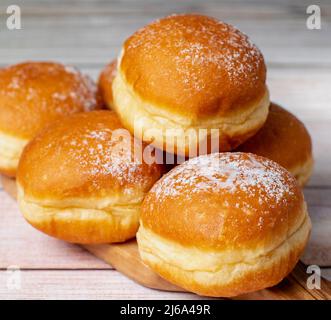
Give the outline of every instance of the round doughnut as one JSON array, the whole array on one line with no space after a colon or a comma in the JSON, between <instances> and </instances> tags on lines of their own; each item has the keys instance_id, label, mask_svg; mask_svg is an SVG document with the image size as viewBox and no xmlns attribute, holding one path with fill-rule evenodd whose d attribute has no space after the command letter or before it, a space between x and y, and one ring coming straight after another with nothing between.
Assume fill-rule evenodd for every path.
<instances>
[{"instance_id":1,"label":"round doughnut","mask_svg":"<svg viewBox=\"0 0 331 320\"><path fill-rule=\"evenodd\" d=\"M78 72L76 69L58 63L46 62L26 62L0 69L0 172L11 176L15 176L19 158L25 145L43 128L51 122L63 117L74 113L93 110L99 106L100 102L95 84L87 77Z\"/></svg>"},{"instance_id":2,"label":"round doughnut","mask_svg":"<svg viewBox=\"0 0 331 320\"><path fill-rule=\"evenodd\" d=\"M141 258L151 269L170 282L200 295L230 297L272 286L278 283L294 268L307 242L311 227L310 221L301 189L294 177L286 170L271 160L249 153L233 153L229 152L198 156L176 167L158 181L146 196L141 209L141 224L137 236Z\"/></svg>"},{"instance_id":3,"label":"round doughnut","mask_svg":"<svg viewBox=\"0 0 331 320\"><path fill-rule=\"evenodd\" d=\"M34 138L25 148L19 163L17 179L18 199L20 209L26 219L32 226L49 235L69 242L89 244L121 242L134 237L138 227L141 202L147 192L161 176L162 167L155 164L149 164L138 159L141 145L122 125L114 112L105 110L77 114L62 119L50 125Z\"/></svg>"},{"instance_id":4,"label":"round doughnut","mask_svg":"<svg viewBox=\"0 0 331 320\"><path fill-rule=\"evenodd\" d=\"M115 60L113 61L107 65L105 67L100 74L98 82L98 88L101 96L106 105L109 109L113 109L113 102L112 83L114 78L116 74L117 66L117 61Z\"/></svg>"},{"instance_id":5,"label":"round doughnut","mask_svg":"<svg viewBox=\"0 0 331 320\"><path fill-rule=\"evenodd\" d=\"M139 30L126 40L118 60L117 73L112 85L113 91L114 106L124 125L140 139L150 142L168 152L184 155L207 153L193 151L202 145L207 145L208 141L217 139L216 145L223 151L231 150L250 137L262 126L266 119L269 105L269 97L266 85L266 68L263 57L258 48L249 41L248 37L232 26L207 16L188 14L184 15L173 15L156 21Z\"/></svg>"},{"instance_id":6,"label":"round doughnut","mask_svg":"<svg viewBox=\"0 0 331 320\"><path fill-rule=\"evenodd\" d=\"M306 184L310 177L313 169L312 145L310 136L303 123L292 114L276 104L271 103L267 120L263 127L259 130L257 134L238 147L237 151L246 152L250 152L270 159L276 162L291 172L302 187Z\"/></svg>"}]
</instances>

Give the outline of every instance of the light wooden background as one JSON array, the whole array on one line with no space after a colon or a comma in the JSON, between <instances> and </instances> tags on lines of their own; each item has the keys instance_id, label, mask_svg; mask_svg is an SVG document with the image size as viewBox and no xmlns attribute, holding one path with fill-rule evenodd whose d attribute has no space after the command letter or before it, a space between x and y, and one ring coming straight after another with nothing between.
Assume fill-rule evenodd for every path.
<instances>
[{"instance_id":1,"label":"light wooden background","mask_svg":"<svg viewBox=\"0 0 331 320\"><path fill-rule=\"evenodd\" d=\"M196 0L187 1L169 0L154 1L150 0L85 1L65 0L54 1L48 0L30 0L14 1L0 0L0 67L24 60L54 60L75 65L96 78L102 66L115 57L124 39L138 28L158 17L180 12L198 12L212 15L233 24L249 35L264 53L268 66L268 79L272 100L279 103L293 112L305 122L313 137L316 165L314 175L305 191L311 215L317 227L313 229L312 242L321 234L326 238L331 235L331 73L331 0L313 1L322 7L322 30L310 30L306 28L306 8L312 1L298 0L242 0L238 1ZM104 298L133 299L194 299L199 297L189 294L159 292L140 287L78 247L52 239L36 231L23 221L15 202L7 196L0 186L0 298L71 298L100 299ZM6 7L14 2L22 7L22 31L6 31ZM7 266L16 265L21 268L21 290L9 290L7 286L8 277ZM331 254L331 249L324 251L324 255L306 256L307 261L316 261L321 265ZM331 277L330 269L323 269L323 275Z\"/></svg>"}]
</instances>

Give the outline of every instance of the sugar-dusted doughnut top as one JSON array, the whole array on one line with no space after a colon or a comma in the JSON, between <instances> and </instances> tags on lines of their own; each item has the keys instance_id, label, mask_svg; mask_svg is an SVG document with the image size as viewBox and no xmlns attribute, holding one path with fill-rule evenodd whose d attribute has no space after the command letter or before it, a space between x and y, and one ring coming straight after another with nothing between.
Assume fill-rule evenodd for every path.
<instances>
[{"instance_id":1,"label":"sugar-dusted doughnut top","mask_svg":"<svg viewBox=\"0 0 331 320\"><path fill-rule=\"evenodd\" d=\"M120 71L124 76L128 84L142 99L169 111L179 114L197 118L203 116L209 117L216 114L224 115L235 109L247 108L263 97L266 92L266 69L263 57L257 47L250 42L247 36L232 26L207 16L188 14L183 15L173 15L156 21L139 30L126 40L123 47L123 53L120 64Z\"/></svg>"},{"instance_id":2,"label":"sugar-dusted doughnut top","mask_svg":"<svg viewBox=\"0 0 331 320\"><path fill-rule=\"evenodd\" d=\"M100 101L95 85L90 78L82 74L74 68L51 62L26 62L0 69L0 131L7 134L20 138L29 140L35 136L37 132L53 121L65 116L70 115L77 112L90 111L99 107Z\"/></svg>"},{"instance_id":3,"label":"sugar-dusted doughnut top","mask_svg":"<svg viewBox=\"0 0 331 320\"><path fill-rule=\"evenodd\" d=\"M144 227L163 237L177 242L183 245L221 250L228 249L254 249L261 246L264 251L275 247L284 241L299 228L306 215L303 195L294 177L275 162L259 156L247 153L215 153L194 158L173 169L156 183L143 202L141 219Z\"/></svg>"},{"instance_id":4,"label":"sugar-dusted doughnut top","mask_svg":"<svg viewBox=\"0 0 331 320\"><path fill-rule=\"evenodd\" d=\"M121 204L139 203L145 194L161 176L161 166L154 164L148 164L140 159L139 152L143 146L123 127L116 114L111 111L95 111L73 115L58 121L49 126L27 145L24 151L19 164L17 180L26 197L36 200L58 200L60 205L67 199L94 199L102 202L103 199L113 199L114 203Z\"/></svg>"}]
</instances>

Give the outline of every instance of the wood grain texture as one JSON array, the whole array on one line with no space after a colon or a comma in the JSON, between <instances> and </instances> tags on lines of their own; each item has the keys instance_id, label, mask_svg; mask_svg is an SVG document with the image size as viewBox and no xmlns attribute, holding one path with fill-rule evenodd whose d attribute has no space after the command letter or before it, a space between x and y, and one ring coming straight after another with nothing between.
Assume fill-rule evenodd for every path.
<instances>
[{"instance_id":1,"label":"wood grain texture","mask_svg":"<svg viewBox=\"0 0 331 320\"><path fill-rule=\"evenodd\" d=\"M84 245L92 254L113 265L116 269L129 278L146 287L166 291L182 292L184 290L173 285L165 281L144 265L140 259L136 241L132 241L122 244L91 246ZM274 287L259 291L250 293L233 298L249 300L258 299L278 300L282 299L289 300L320 300L331 299L331 284L322 278L321 290L309 290L306 285L309 274L306 273L306 268L300 261L290 275L279 284Z\"/></svg>"},{"instance_id":2,"label":"wood grain texture","mask_svg":"<svg viewBox=\"0 0 331 320\"><path fill-rule=\"evenodd\" d=\"M331 267L331 207L309 206L309 213L311 217L312 223L312 230L310 239L303 255L302 260L305 264L309 265L313 264L326 267L326 266Z\"/></svg>"},{"instance_id":3,"label":"wood grain texture","mask_svg":"<svg viewBox=\"0 0 331 320\"><path fill-rule=\"evenodd\" d=\"M105 63L109 57L117 55L120 47L125 38L131 34L138 28L155 19L172 13L193 12L198 12L212 15L235 25L250 36L253 41L260 47L265 56L268 63L287 64L306 64L331 66L331 43L327 40L331 17L330 2L322 0L321 5L323 16L323 28L319 30L308 30L305 23L307 18L306 9L309 1L259 1L169 1L80 1L78 6L75 1L28 1L17 1L21 6L23 14L23 29L17 32L7 31L4 27L0 35L0 41L7 44L0 48L0 63L11 63L25 59L53 59L76 64L98 64ZM2 0L1 5L3 13L6 7Z\"/></svg>"},{"instance_id":4,"label":"wood grain texture","mask_svg":"<svg viewBox=\"0 0 331 320\"><path fill-rule=\"evenodd\" d=\"M141 261L139 254L136 240L132 240L122 244L115 244L111 245L107 244L101 245L84 245L82 246L95 256L113 266L118 271L139 284L149 288L162 290L164 291L183 292L184 290L164 280L152 271L145 265Z\"/></svg>"},{"instance_id":5,"label":"wood grain texture","mask_svg":"<svg viewBox=\"0 0 331 320\"><path fill-rule=\"evenodd\" d=\"M323 268L321 269L322 273L322 277L323 277L329 281L330 283L331 281L331 268Z\"/></svg>"},{"instance_id":6,"label":"wood grain texture","mask_svg":"<svg viewBox=\"0 0 331 320\"><path fill-rule=\"evenodd\" d=\"M10 275L6 270L0 271L0 297L3 299L141 299L145 300L150 299L158 299L162 300L175 299L201 299L201 297L188 293L180 293L152 290L139 285L117 272L110 270L21 270L21 290L8 290L7 283Z\"/></svg>"},{"instance_id":7,"label":"wood grain texture","mask_svg":"<svg viewBox=\"0 0 331 320\"><path fill-rule=\"evenodd\" d=\"M38 232L25 221L18 209L17 203L7 195L4 191L0 191L0 269L4 269L11 265L17 265L21 268L30 269L107 269L111 267L100 260L96 259L80 247L57 240Z\"/></svg>"}]
</instances>

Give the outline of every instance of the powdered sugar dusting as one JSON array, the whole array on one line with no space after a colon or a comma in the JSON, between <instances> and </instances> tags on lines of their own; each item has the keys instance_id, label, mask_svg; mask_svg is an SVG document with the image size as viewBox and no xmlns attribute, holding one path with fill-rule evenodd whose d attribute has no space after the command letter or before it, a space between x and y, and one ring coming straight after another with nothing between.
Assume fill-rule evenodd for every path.
<instances>
[{"instance_id":1,"label":"powdered sugar dusting","mask_svg":"<svg viewBox=\"0 0 331 320\"><path fill-rule=\"evenodd\" d=\"M112 139L112 134L111 130L106 128L99 130L94 130L87 132L78 139L75 140L67 139L63 142L65 146L69 142L71 146L74 142L74 146L69 148L68 157L75 160L79 165L80 170L83 170L92 175L100 175L116 177L120 184L129 182L133 184L138 183L143 176L142 171L142 166L135 162L133 158L133 149L131 149L131 139L128 141L122 142Z\"/></svg>"},{"instance_id":2,"label":"powdered sugar dusting","mask_svg":"<svg viewBox=\"0 0 331 320\"><path fill-rule=\"evenodd\" d=\"M295 179L281 167L272 161L252 154L244 153L223 153L202 156L192 159L177 167L156 184L151 191L160 202L169 197L186 196L191 198L192 194L219 193L220 198L225 194L229 194L236 195L238 200L235 207L250 211L267 205L271 207L286 203L290 196L294 196ZM223 206L227 206L226 199Z\"/></svg>"},{"instance_id":3,"label":"powdered sugar dusting","mask_svg":"<svg viewBox=\"0 0 331 320\"><path fill-rule=\"evenodd\" d=\"M41 110L40 111L61 113L82 111L91 111L98 105L97 96L97 88L93 81L87 76L81 74L76 68L56 63L40 62L29 62L8 67L1 70L3 81L0 87L0 94L4 97L13 98L20 97L21 103L24 103L24 99L31 104L34 99ZM6 74L10 73L10 77Z\"/></svg>"},{"instance_id":4,"label":"powdered sugar dusting","mask_svg":"<svg viewBox=\"0 0 331 320\"><path fill-rule=\"evenodd\" d=\"M177 47L177 54L175 60L176 68L188 90L194 85L197 91L205 90L205 80L201 73L205 70L218 70L218 72L214 72L214 77L224 77L224 73L234 85L239 84L246 79L250 80L248 85L254 86L259 79L258 73L263 63L263 56L254 44L251 43L247 36L234 27L220 21L210 18L194 21L190 27L180 16L172 16L162 19L162 26L160 31L161 19L141 29L132 37L126 50L134 49L138 47L143 51L145 56L152 55L155 48L167 56L167 50L173 50ZM195 20L194 15L190 19Z\"/></svg>"},{"instance_id":5,"label":"powdered sugar dusting","mask_svg":"<svg viewBox=\"0 0 331 320\"><path fill-rule=\"evenodd\" d=\"M114 128L111 120L114 115L107 111L96 112L81 114L67 119L63 128L59 125L45 132L46 136L50 134L46 140L44 136L39 137L42 145L38 145L38 150L44 154L40 157L46 161L51 161L60 162L56 169L57 173L61 176L69 174L76 170L78 171L74 175L81 175L85 178L90 179L95 191L103 187L101 181L112 181L111 184L124 187L124 192L130 192L130 190L140 188L148 190L160 175L157 165L148 165L140 161L137 157L141 151L142 145L136 140L132 136L127 130ZM68 130L68 120L72 125L72 130ZM53 179L51 176L44 179ZM47 144L42 143L47 140ZM107 186L110 183L105 182Z\"/></svg>"}]
</instances>

